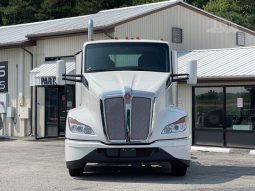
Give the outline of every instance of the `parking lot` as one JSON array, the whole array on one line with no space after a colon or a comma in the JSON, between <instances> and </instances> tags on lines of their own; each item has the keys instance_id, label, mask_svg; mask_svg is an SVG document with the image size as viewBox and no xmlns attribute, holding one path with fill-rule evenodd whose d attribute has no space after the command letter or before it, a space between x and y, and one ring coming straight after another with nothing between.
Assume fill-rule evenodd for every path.
<instances>
[{"instance_id":1,"label":"parking lot","mask_svg":"<svg viewBox=\"0 0 255 191\"><path fill-rule=\"evenodd\" d=\"M255 190L255 155L249 155L247 151L243 150L228 154L224 153L202 152L197 151L192 153L192 163L185 177L175 177L171 175L169 167L163 164L163 167L153 164L151 166L127 165L115 165L91 164L86 167L86 172L84 176L79 178L74 178L70 177L65 166L64 157L64 140L44 140L40 141L28 140L0 140L0 191L11 190L72 190L101 190L112 191L110 190L146 191L165 190L163 191L176 190L192 190L204 191L215 190L223 190L227 191L234 190Z\"/></svg>"}]
</instances>

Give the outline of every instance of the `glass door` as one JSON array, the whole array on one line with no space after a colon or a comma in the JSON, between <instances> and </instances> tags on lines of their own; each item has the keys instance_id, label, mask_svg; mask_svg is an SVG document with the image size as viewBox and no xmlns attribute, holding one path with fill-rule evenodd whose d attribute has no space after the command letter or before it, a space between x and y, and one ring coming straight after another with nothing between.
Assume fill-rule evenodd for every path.
<instances>
[{"instance_id":1,"label":"glass door","mask_svg":"<svg viewBox=\"0 0 255 191\"><path fill-rule=\"evenodd\" d=\"M193 111L193 143L200 145L212 145L223 146L224 144L224 98L223 87L197 87L194 89L193 106L194 104Z\"/></svg>"},{"instance_id":2,"label":"glass door","mask_svg":"<svg viewBox=\"0 0 255 191\"><path fill-rule=\"evenodd\" d=\"M248 147L255 148L255 87L243 86L238 87L226 87L226 124L227 128L226 133L226 145L233 147Z\"/></svg>"},{"instance_id":3,"label":"glass door","mask_svg":"<svg viewBox=\"0 0 255 191\"><path fill-rule=\"evenodd\" d=\"M74 102L75 104L75 86L69 85L68 86L60 88L59 89L59 101L60 99L59 106L59 134L60 136L64 136L65 134L66 121L67 113L69 110L75 107Z\"/></svg>"},{"instance_id":4,"label":"glass door","mask_svg":"<svg viewBox=\"0 0 255 191\"><path fill-rule=\"evenodd\" d=\"M74 86L61 86L57 87L49 87L45 88L45 137L53 137L64 136L65 134L66 119L67 113L70 109L74 107L75 100L74 91Z\"/></svg>"},{"instance_id":5,"label":"glass door","mask_svg":"<svg viewBox=\"0 0 255 191\"><path fill-rule=\"evenodd\" d=\"M50 87L52 88L45 88L45 137L56 137L58 136L58 132L59 114L59 100L58 87L54 88Z\"/></svg>"}]
</instances>

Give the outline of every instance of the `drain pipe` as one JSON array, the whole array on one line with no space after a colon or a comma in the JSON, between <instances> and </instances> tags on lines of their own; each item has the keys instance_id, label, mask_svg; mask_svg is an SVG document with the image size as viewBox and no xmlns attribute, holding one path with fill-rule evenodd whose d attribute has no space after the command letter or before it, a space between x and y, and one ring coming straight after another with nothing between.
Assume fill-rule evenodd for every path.
<instances>
[{"instance_id":1,"label":"drain pipe","mask_svg":"<svg viewBox=\"0 0 255 191\"><path fill-rule=\"evenodd\" d=\"M89 19L88 24L88 41L93 41L94 39L94 25L93 27L94 24L92 19Z\"/></svg>"},{"instance_id":2,"label":"drain pipe","mask_svg":"<svg viewBox=\"0 0 255 191\"><path fill-rule=\"evenodd\" d=\"M31 109L30 114L30 121L31 119L30 124L30 134L29 132L28 136L32 136L33 134L33 121L32 117L33 109L33 88L31 85L30 92L31 95L30 102ZM34 57L33 53L26 49L22 47L21 47L24 51L30 55L31 60L30 67L30 72L33 68L33 61Z\"/></svg>"}]
</instances>

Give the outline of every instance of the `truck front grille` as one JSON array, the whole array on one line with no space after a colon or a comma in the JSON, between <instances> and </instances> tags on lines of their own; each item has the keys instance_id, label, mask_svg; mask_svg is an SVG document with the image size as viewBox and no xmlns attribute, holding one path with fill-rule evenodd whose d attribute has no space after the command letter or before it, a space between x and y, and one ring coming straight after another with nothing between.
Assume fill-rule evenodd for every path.
<instances>
[{"instance_id":1,"label":"truck front grille","mask_svg":"<svg viewBox=\"0 0 255 191\"><path fill-rule=\"evenodd\" d=\"M119 97L115 98L109 98L105 100L105 121L106 123L108 136L110 140L126 140L125 120L124 106L124 102L123 98Z\"/></svg>"},{"instance_id":2,"label":"truck front grille","mask_svg":"<svg viewBox=\"0 0 255 191\"><path fill-rule=\"evenodd\" d=\"M149 131L150 125L151 101L152 100L148 98L136 97L132 99L131 119L131 140L143 140L147 139Z\"/></svg>"},{"instance_id":3,"label":"truck front grille","mask_svg":"<svg viewBox=\"0 0 255 191\"><path fill-rule=\"evenodd\" d=\"M148 137L150 131L151 123L151 107L152 101L151 103L152 98L140 97L133 97L129 105L126 105L123 97L115 97L111 98L104 99L104 105L103 109L104 111L105 131L110 142L125 142L146 141Z\"/></svg>"}]
</instances>

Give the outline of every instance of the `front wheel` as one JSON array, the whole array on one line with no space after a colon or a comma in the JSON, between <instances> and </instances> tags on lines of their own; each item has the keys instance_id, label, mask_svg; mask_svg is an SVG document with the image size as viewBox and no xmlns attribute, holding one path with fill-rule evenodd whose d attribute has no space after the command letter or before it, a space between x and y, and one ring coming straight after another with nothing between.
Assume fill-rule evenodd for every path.
<instances>
[{"instance_id":1,"label":"front wheel","mask_svg":"<svg viewBox=\"0 0 255 191\"><path fill-rule=\"evenodd\" d=\"M69 174L70 176L75 177L82 176L84 171L84 168L79 168L81 169L67 169L69 170Z\"/></svg>"},{"instance_id":2,"label":"front wheel","mask_svg":"<svg viewBox=\"0 0 255 191\"><path fill-rule=\"evenodd\" d=\"M184 165L179 163L180 162L173 162L171 163L172 167L172 174L175 176L185 176L187 171L187 166Z\"/></svg>"}]
</instances>

